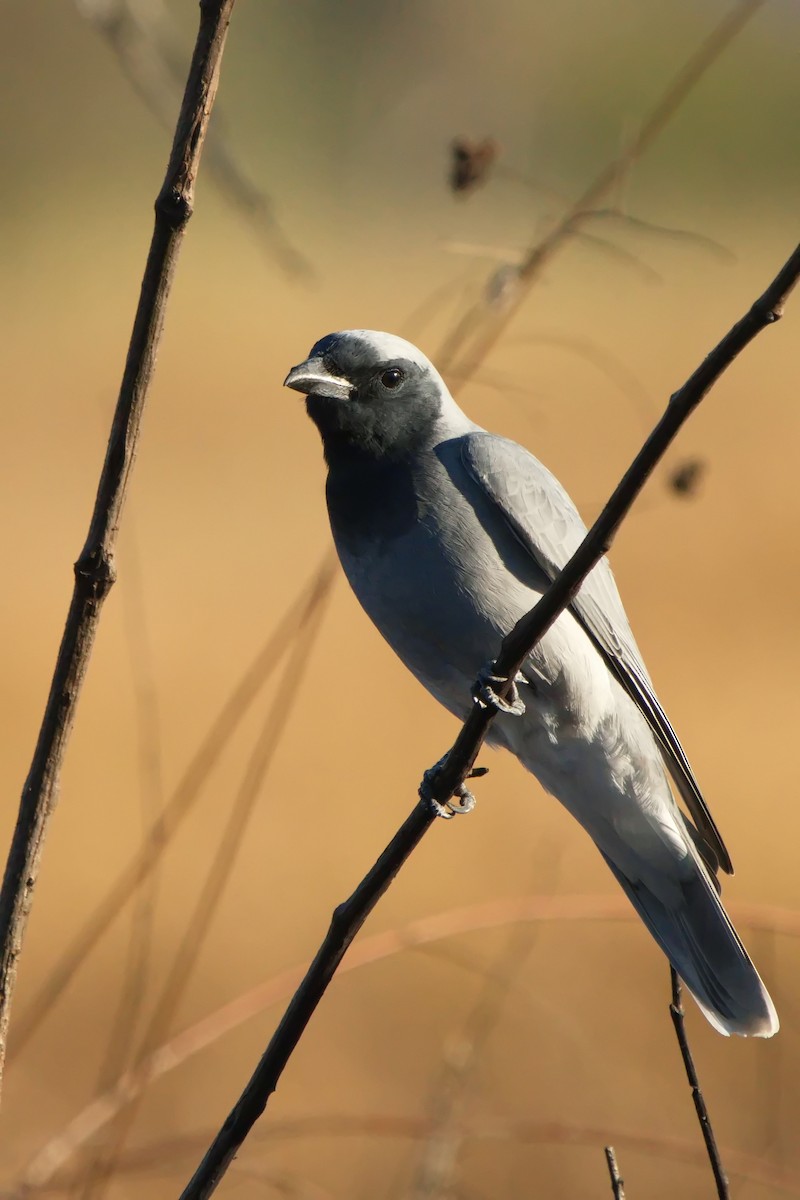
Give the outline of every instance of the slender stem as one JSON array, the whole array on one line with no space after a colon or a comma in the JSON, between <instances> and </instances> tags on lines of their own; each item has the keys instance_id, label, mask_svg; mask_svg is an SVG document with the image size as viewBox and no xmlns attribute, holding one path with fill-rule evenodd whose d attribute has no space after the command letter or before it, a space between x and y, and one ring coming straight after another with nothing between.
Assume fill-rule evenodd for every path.
<instances>
[{"instance_id":1,"label":"slender stem","mask_svg":"<svg viewBox=\"0 0 800 1200\"><path fill-rule=\"evenodd\" d=\"M445 805L466 781L494 716L493 710L475 705L442 765L427 773L421 791L424 795L372 869L348 899L335 910L328 933L246 1087L183 1192L180 1200L203 1200L212 1195L236 1153L265 1106L351 941L434 820L430 797ZM642 487L687 418L720 375L758 332L781 317L785 300L800 276L800 249L799 245L767 289L703 362L682 388L671 397L667 409L583 542L533 610L505 637L497 663L497 673L507 680L499 690L506 695L519 665L571 600L590 571L601 558Z\"/></svg>"},{"instance_id":2,"label":"slender stem","mask_svg":"<svg viewBox=\"0 0 800 1200\"><path fill-rule=\"evenodd\" d=\"M577 592L587 575L609 549L622 522L654 469L685 422L709 390L744 348L766 327L782 317L784 303L800 277L800 248L799 244L767 289L710 353L682 387L672 395L664 413L583 541L533 610L524 616L504 640L494 669L497 676L513 679L532 648L544 635ZM436 779L433 796L442 803L452 796L471 768L495 715L494 710L475 705L461 730L443 768ZM508 695L508 681L499 694Z\"/></svg>"},{"instance_id":3,"label":"slender stem","mask_svg":"<svg viewBox=\"0 0 800 1200\"><path fill-rule=\"evenodd\" d=\"M164 852L188 818L217 762L276 668L287 642L295 636L300 612L311 595L324 593L338 568L332 550L323 559L312 582L294 597L271 631L266 641L227 697L179 780L159 817L147 832L139 848L92 912L86 923L55 961L48 976L37 992L28 997L26 1005L15 1021L14 1034L8 1055L8 1063L14 1061L51 1011L84 962L133 894L144 884L159 863Z\"/></svg>"},{"instance_id":4,"label":"slender stem","mask_svg":"<svg viewBox=\"0 0 800 1200\"><path fill-rule=\"evenodd\" d=\"M580 233L587 219L594 216L598 203L623 179L634 164L657 138L710 67L735 39L746 24L765 4L767 0L740 0L739 4L724 15L677 73L626 147L605 166L548 234L530 248L510 278L510 295L497 314L495 303L484 294L476 305L467 311L445 341L436 363L445 376L457 365L457 355L464 350L471 334L478 333L477 343L470 352L469 361L461 363L461 371L469 375L483 362L524 301L533 283L554 254ZM489 285L498 278L495 272Z\"/></svg>"},{"instance_id":5,"label":"slender stem","mask_svg":"<svg viewBox=\"0 0 800 1200\"><path fill-rule=\"evenodd\" d=\"M172 1023L207 937L207 932L222 896L276 752L280 746L287 724L294 714L316 639L320 632L333 589L334 575L327 573L320 587L311 591L290 644L283 672L234 799L215 854L180 942L173 952L172 962L145 1024L132 1064L133 1089L127 1103L117 1115L113 1128L91 1165L79 1200L92 1200L114 1174L115 1165L138 1114L144 1094L150 1056L162 1041Z\"/></svg>"},{"instance_id":6,"label":"slender stem","mask_svg":"<svg viewBox=\"0 0 800 1200\"><path fill-rule=\"evenodd\" d=\"M327 934L304 978L298 988L246 1088L183 1192L180 1200L204 1200L214 1192L250 1129L264 1110L290 1057L352 940L403 864L433 823L434 813L429 804L420 800L381 856L350 897L335 909Z\"/></svg>"},{"instance_id":7,"label":"slender stem","mask_svg":"<svg viewBox=\"0 0 800 1200\"><path fill-rule=\"evenodd\" d=\"M729 1200L730 1195L728 1178L723 1166L710 1118L703 1096L685 1028L685 1014L682 1002L682 992L681 983L675 969L670 966L671 989L670 1014L675 1031L692 1097L712 1170L719 1200Z\"/></svg>"},{"instance_id":8,"label":"slender stem","mask_svg":"<svg viewBox=\"0 0 800 1200\"><path fill-rule=\"evenodd\" d=\"M122 381L86 542L75 565L74 589L35 751L23 791L0 894L0 1083L5 1059L11 1004L27 919L32 903L45 834L57 799L61 770L103 603L115 579L114 553L121 514L136 452L141 419L153 373L162 331L165 309L185 228L191 215L201 151L218 84L221 59L234 0L201 0L199 29L165 178L155 202L155 226L146 264Z\"/></svg>"},{"instance_id":9,"label":"slender stem","mask_svg":"<svg viewBox=\"0 0 800 1200\"><path fill-rule=\"evenodd\" d=\"M614 1148L607 1145L604 1149L614 1200L625 1200L624 1181L620 1175Z\"/></svg>"}]
</instances>

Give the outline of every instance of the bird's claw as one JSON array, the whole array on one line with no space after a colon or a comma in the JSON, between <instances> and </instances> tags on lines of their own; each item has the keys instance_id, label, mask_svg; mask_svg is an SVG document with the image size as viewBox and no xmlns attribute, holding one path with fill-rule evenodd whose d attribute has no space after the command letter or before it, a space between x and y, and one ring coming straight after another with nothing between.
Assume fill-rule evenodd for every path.
<instances>
[{"instance_id":1,"label":"bird's claw","mask_svg":"<svg viewBox=\"0 0 800 1200\"><path fill-rule=\"evenodd\" d=\"M520 696L516 683L526 683L525 677L519 671L510 685L507 697L502 697L494 687L504 685L507 681L504 677L494 674L494 663L485 666L481 669L472 690L472 695L475 702L485 708L494 708L497 712L515 716L522 716L525 712L525 705Z\"/></svg>"},{"instance_id":2,"label":"bird's claw","mask_svg":"<svg viewBox=\"0 0 800 1200\"><path fill-rule=\"evenodd\" d=\"M437 800L433 793L436 779L442 769L445 760L443 759L432 768L426 771L419 792L421 798L430 805L436 816L448 820L457 815L463 815L471 812L476 804L476 798L464 782L460 783L451 797L444 804ZM488 768L473 768L470 772L468 778L480 777L488 773Z\"/></svg>"}]
</instances>

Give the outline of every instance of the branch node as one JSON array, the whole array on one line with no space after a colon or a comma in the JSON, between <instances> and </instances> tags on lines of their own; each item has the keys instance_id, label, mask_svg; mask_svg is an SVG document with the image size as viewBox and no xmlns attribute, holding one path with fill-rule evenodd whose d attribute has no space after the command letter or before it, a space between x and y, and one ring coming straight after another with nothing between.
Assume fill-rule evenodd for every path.
<instances>
[{"instance_id":1,"label":"branch node","mask_svg":"<svg viewBox=\"0 0 800 1200\"><path fill-rule=\"evenodd\" d=\"M76 580L80 586L88 592L93 601L103 601L116 581L117 573L112 556L101 547L97 547L88 552L84 551L74 565L74 572Z\"/></svg>"},{"instance_id":2,"label":"branch node","mask_svg":"<svg viewBox=\"0 0 800 1200\"><path fill-rule=\"evenodd\" d=\"M175 232L184 229L193 213L193 207L187 196L180 190L173 186L165 186L158 194L154 206L157 217L159 217Z\"/></svg>"},{"instance_id":3,"label":"branch node","mask_svg":"<svg viewBox=\"0 0 800 1200\"><path fill-rule=\"evenodd\" d=\"M37 741L23 790L0 891L0 1084L4 1067L13 988L31 902L30 889L38 874L41 850L56 796L75 709L97 631L103 601L114 582L113 552L138 438L141 416L150 385L181 236L191 211L191 190L197 173L204 136L216 92L226 29L235 0L210 0L204 5L165 178L156 202L156 221L142 279L125 368L112 421L105 461L101 470L88 537L74 568L74 587Z\"/></svg>"}]
</instances>

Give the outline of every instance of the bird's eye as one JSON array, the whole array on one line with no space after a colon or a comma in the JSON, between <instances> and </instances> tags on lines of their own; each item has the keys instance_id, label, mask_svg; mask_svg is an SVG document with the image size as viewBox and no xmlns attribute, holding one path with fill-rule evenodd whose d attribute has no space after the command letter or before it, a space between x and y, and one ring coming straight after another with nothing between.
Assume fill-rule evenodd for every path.
<instances>
[{"instance_id":1,"label":"bird's eye","mask_svg":"<svg viewBox=\"0 0 800 1200\"><path fill-rule=\"evenodd\" d=\"M381 384L387 389L392 390L398 387L402 382L404 378L404 373L400 368L392 367L382 372L380 379Z\"/></svg>"}]
</instances>

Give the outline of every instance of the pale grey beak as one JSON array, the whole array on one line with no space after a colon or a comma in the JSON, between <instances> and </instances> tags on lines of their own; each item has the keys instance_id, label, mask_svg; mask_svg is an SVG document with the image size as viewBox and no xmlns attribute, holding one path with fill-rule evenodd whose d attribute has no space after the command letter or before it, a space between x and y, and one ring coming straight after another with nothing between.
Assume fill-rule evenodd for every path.
<instances>
[{"instance_id":1,"label":"pale grey beak","mask_svg":"<svg viewBox=\"0 0 800 1200\"><path fill-rule=\"evenodd\" d=\"M314 357L292 368L284 381L284 385L308 396L314 395L339 400L349 400L354 386L346 380L332 375L325 366L322 357Z\"/></svg>"}]
</instances>

